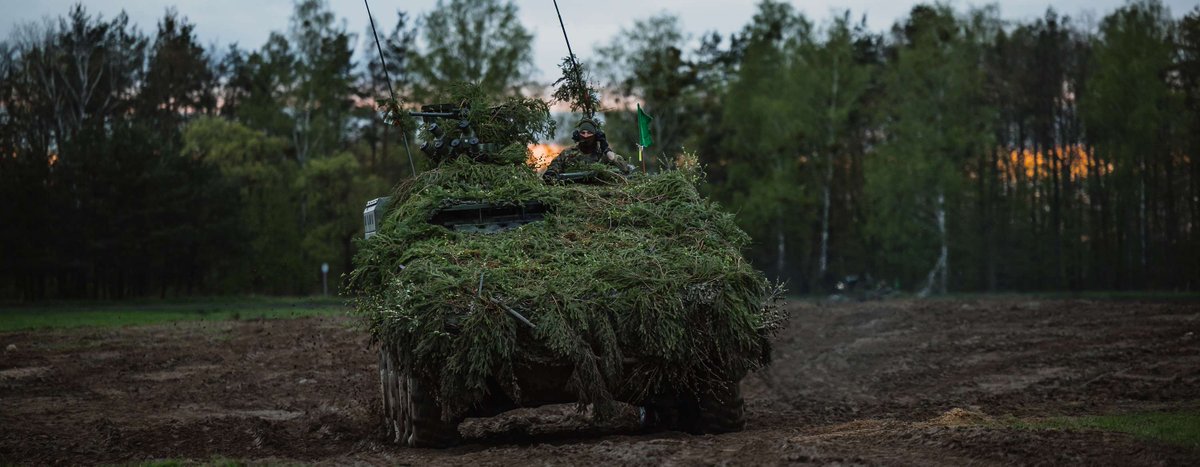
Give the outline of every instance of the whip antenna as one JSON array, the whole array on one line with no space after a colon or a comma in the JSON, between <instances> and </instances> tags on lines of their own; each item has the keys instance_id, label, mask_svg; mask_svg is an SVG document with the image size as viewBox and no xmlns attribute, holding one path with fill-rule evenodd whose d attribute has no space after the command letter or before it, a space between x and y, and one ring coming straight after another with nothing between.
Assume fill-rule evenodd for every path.
<instances>
[{"instance_id":1,"label":"whip antenna","mask_svg":"<svg viewBox=\"0 0 1200 467\"><path fill-rule=\"evenodd\" d=\"M559 7L556 0L553 1L560 24L571 62L575 74L576 84L583 92L587 92L587 87L583 80L582 71L578 62L572 50ZM590 118L591 114L586 116Z\"/></svg>"},{"instance_id":2,"label":"whip antenna","mask_svg":"<svg viewBox=\"0 0 1200 467\"><path fill-rule=\"evenodd\" d=\"M578 70L578 64L576 60L570 45L569 40L557 1L558 0L553 0L556 11L564 37L573 66Z\"/></svg>"},{"instance_id":3,"label":"whip antenna","mask_svg":"<svg viewBox=\"0 0 1200 467\"><path fill-rule=\"evenodd\" d=\"M389 93L393 102L398 104L392 85L389 73L386 64L384 55L369 6L368 0L363 0L367 11L370 24L377 48L382 69L384 73ZM416 171L406 132L402 127L401 129L402 135L411 170L414 178L416 177Z\"/></svg>"}]
</instances>

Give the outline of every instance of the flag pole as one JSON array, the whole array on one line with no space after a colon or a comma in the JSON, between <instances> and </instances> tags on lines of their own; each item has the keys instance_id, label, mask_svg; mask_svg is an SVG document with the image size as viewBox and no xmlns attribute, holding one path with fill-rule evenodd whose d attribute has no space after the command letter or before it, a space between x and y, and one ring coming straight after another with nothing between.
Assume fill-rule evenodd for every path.
<instances>
[{"instance_id":1,"label":"flag pole","mask_svg":"<svg viewBox=\"0 0 1200 467\"><path fill-rule=\"evenodd\" d=\"M637 109L637 118L639 133L638 147L639 153L639 161L641 161L644 175L647 172L645 160L643 156L643 151L645 147L651 146L653 142L650 136L649 122L653 119L649 115L645 114L639 103Z\"/></svg>"},{"instance_id":2,"label":"flag pole","mask_svg":"<svg viewBox=\"0 0 1200 467\"><path fill-rule=\"evenodd\" d=\"M646 169L645 161L643 157L643 151L644 147L640 144L638 144L638 150L639 160L641 163L643 171L643 174L647 174Z\"/></svg>"}]
</instances>

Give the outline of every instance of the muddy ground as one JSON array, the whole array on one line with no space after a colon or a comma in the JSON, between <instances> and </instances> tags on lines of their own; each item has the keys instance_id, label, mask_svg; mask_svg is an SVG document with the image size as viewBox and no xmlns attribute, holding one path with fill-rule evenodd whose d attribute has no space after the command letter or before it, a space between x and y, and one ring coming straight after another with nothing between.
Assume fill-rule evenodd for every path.
<instances>
[{"instance_id":1,"label":"muddy ground","mask_svg":"<svg viewBox=\"0 0 1200 467\"><path fill-rule=\"evenodd\" d=\"M1101 431L1022 430L1010 427L1017 418L1200 408L1200 303L1004 299L896 301L841 304L794 303L789 327L777 337L774 364L742 382L749 409L745 432L716 436L637 433L633 414L598 425L569 406L525 409L492 419L467 421L462 428L467 444L448 450L406 449L386 444L378 419L376 356L364 334L347 318L191 323L118 329L0 333L0 415L0 464L126 463L166 459L395 464L916 464L928 465L1029 464L1200 465L1200 451Z\"/></svg>"}]
</instances>

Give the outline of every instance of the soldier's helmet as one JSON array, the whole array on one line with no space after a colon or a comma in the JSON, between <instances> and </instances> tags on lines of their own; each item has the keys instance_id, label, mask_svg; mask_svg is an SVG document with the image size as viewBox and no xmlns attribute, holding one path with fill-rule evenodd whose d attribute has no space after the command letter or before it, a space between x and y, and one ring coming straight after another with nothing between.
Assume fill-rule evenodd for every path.
<instances>
[{"instance_id":1,"label":"soldier's helmet","mask_svg":"<svg viewBox=\"0 0 1200 467\"><path fill-rule=\"evenodd\" d=\"M599 125L593 120L589 118L583 118L576 126L576 131L588 131L594 133L599 133Z\"/></svg>"}]
</instances>

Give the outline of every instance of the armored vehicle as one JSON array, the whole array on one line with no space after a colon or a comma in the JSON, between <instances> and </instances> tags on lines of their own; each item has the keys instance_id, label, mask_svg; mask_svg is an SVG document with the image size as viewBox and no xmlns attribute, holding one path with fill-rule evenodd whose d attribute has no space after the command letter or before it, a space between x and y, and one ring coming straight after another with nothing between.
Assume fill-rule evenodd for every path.
<instances>
[{"instance_id":1,"label":"armored vehicle","mask_svg":"<svg viewBox=\"0 0 1200 467\"><path fill-rule=\"evenodd\" d=\"M424 119L422 150L437 166L399 185L391 196L370 200L364 209L365 232L350 281L356 311L363 316L380 348L379 371L385 420L390 438L401 445L438 448L459 443L458 424L466 417L487 417L515 408L575 402L599 417L610 416L621 402L635 406L644 428L716 433L741 430L745 421L739 381L770 358L768 337L785 319L776 302L781 290L746 263L740 251L749 240L730 216L696 192L703 175L694 163L656 174L625 177L602 166L580 167L547 181L525 162L529 146L550 126L547 104L535 99L490 100L461 87L447 105L427 106L412 115Z\"/></svg>"}]
</instances>

